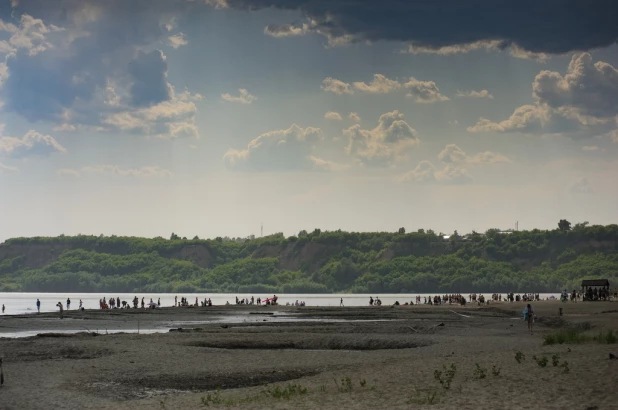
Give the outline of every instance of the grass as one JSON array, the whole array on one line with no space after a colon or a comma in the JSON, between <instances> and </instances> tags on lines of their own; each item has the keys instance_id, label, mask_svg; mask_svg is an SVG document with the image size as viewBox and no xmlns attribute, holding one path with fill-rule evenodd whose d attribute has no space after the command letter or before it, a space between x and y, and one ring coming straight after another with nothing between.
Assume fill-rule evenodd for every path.
<instances>
[{"instance_id":1,"label":"grass","mask_svg":"<svg viewBox=\"0 0 618 410\"><path fill-rule=\"evenodd\" d=\"M456 373L456 367L453 362L448 369L445 364L442 371L438 370L434 370L434 378L441 384L444 389L449 389L453 379Z\"/></svg>"},{"instance_id":2,"label":"grass","mask_svg":"<svg viewBox=\"0 0 618 410\"><path fill-rule=\"evenodd\" d=\"M515 355L515 359L519 364L523 361L525 360L525 356L521 351L517 351Z\"/></svg>"},{"instance_id":3,"label":"grass","mask_svg":"<svg viewBox=\"0 0 618 410\"><path fill-rule=\"evenodd\" d=\"M344 377L346 378L342 378L340 384L337 384L338 390L340 392L351 392L353 389L352 381L350 377Z\"/></svg>"},{"instance_id":4,"label":"grass","mask_svg":"<svg viewBox=\"0 0 618 410\"><path fill-rule=\"evenodd\" d=\"M214 392L210 392L201 398L202 405L209 407L212 405L216 405L233 406L241 404L253 402L265 399L288 400L293 397L303 395L308 393L308 388L296 383L290 383L282 387L278 385L273 387L267 385L260 393L236 399L232 398L225 398L221 396L220 389Z\"/></svg>"},{"instance_id":5,"label":"grass","mask_svg":"<svg viewBox=\"0 0 618 410\"><path fill-rule=\"evenodd\" d=\"M534 361L535 360L539 367L546 367L548 362L548 358L545 356L538 358L535 356L533 356Z\"/></svg>"},{"instance_id":6,"label":"grass","mask_svg":"<svg viewBox=\"0 0 618 410\"><path fill-rule=\"evenodd\" d=\"M612 330L608 330L605 332L601 331L600 333L592 338L595 342L603 344L616 344L618 341L618 337Z\"/></svg>"},{"instance_id":7,"label":"grass","mask_svg":"<svg viewBox=\"0 0 618 410\"><path fill-rule=\"evenodd\" d=\"M487 369L486 369L482 367L477 363L476 362L475 367L473 374L475 379L485 379L487 375Z\"/></svg>"},{"instance_id":8,"label":"grass","mask_svg":"<svg viewBox=\"0 0 618 410\"><path fill-rule=\"evenodd\" d=\"M407 404L417 404L421 405L426 404L431 405L440 403L442 399L442 395L440 391L431 389L432 390L427 390L423 392L415 390L414 395L408 399Z\"/></svg>"},{"instance_id":9,"label":"grass","mask_svg":"<svg viewBox=\"0 0 618 410\"><path fill-rule=\"evenodd\" d=\"M299 384L294 383L292 384L288 384L284 387L276 386L274 388L268 387L261 393L265 394L267 397L271 397L277 399L283 399L288 400L292 397L306 394L308 391L308 389Z\"/></svg>"},{"instance_id":10,"label":"grass","mask_svg":"<svg viewBox=\"0 0 618 410\"><path fill-rule=\"evenodd\" d=\"M594 342L604 344L616 344L618 341L618 337L612 330L602 331L596 335L592 336L584 334L582 330L574 329L564 329L557 332L549 334L544 337L543 345L566 344L581 344Z\"/></svg>"}]
</instances>

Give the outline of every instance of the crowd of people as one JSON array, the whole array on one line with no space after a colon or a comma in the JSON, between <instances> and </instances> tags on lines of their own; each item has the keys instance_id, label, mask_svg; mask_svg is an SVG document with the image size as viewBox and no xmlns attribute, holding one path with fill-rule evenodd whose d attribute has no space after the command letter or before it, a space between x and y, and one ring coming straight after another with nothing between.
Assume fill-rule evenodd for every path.
<instances>
[{"instance_id":1,"label":"crowd of people","mask_svg":"<svg viewBox=\"0 0 618 410\"><path fill-rule=\"evenodd\" d=\"M460 294L450 294L431 296L416 296L414 300L401 304L404 306L425 304L430 305L456 304L464 306L468 303L475 303L479 305L488 305L492 302L532 302L541 300L540 293L533 293L515 294L511 292L506 294L495 293L486 298L483 294L470 293L467 298ZM618 300L618 288L612 292L608 287L589 287L583 290L569 292L565 289L561 293L560 298L561 302L594 301L601 301ZM129 302L113 296L99 299L99 309L116 309L145 308L154 309L162 307L160 298L155 302L151 297L147 304L145 297L140 299L136 296ZM253 297L235 298L236 305L257 305L262 306L278 304L278 297L274 295L269 298ZM209 307L214 305L209 297L201 300L196 296L195 303L191 303L188 298L175 296L173 307ZM68 297L65 304L59 301L56 305L62 313L71 309L71 301ZM369 302L370 306L381 306L383 301L378 297L370 296ZM297 300L293 302L286 302L286 306L306 306L306 302ZM41 301L37 299L36 303L37 313L41 313ZM78 310L84 310L85 306L80 298ZM6 305L2 304L1 310L4 315L6 309ZM340 306L344 306L343 298L340 298ZM553 295L548 300L556 299ZM398 301L394 305L401 305ZM229 300L225 305L230 305Z\"/></svg>"}]
</instances>

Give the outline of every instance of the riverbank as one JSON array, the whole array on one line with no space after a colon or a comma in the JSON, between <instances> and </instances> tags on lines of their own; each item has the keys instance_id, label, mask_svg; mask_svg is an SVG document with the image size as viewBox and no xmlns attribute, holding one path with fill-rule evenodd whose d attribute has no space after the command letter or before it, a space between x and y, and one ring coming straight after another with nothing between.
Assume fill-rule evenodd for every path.
<instances>
[{"instance_id":1,"label":"riverbank","mask_svg":"<svg viewBox=\"0 0 618 410\"><path fill-rule=\"evenodd\" d=\"M534 305L538 317L532 336L521 319L522 303L497 303L488 307L430 306L426 305L336 308L268 306L220 306L209 308L168 308L142 311L138 310L68 312L62 320L52 313L3 317L0 322L0 337L9 330L57 332L18 339L0 339L0 356L4 358L5 385L0 387L1 409L14 409L51 407L64 409L85 408L110 409L195 408L208 407L329 408L417 408L435 402L432 408L477 408L480 403L496 403L511 408L610 408L618 403L614 385L618 377L618 360L608 360L609 353L618 354L618 346L597 343L543 346L543 336L564 328L588 329L591 334L608 329L618 330L618 302L580 303L541 302ZM434 377L434 371L453 364L457 367L449 389L444 389ZM132 330L138 321L141 329L161 329L165 334L104 334L104 329ZM531 356L548 357L546 368L538 365ZM80 335L60 334L71 327L84 330ZM519 363L514 359L517 351L527 358ZM560 355L558 367L551 365L553 355ZM564 315L557 315L562 306Z\"/></svg>"}]
</instances>

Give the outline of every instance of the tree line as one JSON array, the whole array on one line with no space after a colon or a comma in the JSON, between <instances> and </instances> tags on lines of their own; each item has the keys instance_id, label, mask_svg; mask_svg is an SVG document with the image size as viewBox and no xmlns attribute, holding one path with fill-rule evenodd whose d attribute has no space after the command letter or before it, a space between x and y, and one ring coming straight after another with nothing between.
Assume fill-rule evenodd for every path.
<instances>
[{"instance_id":1,"label":"tree line","mask_svg":"<svg viewBox=\"0 0 618 410\"><path fill-rule=\"evenodd\" d=\"M555 230L502 231L494 229L479 233L445 235L422 229L409 233L403 227L394 232L303 231L287 238L281 233L260 238L184 239L173 233L170 239L87 235L48 237L13 238L0 245L0 291L151 292L317 293L338 292L371 293L498 292L550 292L578 288L582 279L607 278L613 283L618 282L618 225L571 224L562 219Z\"/></svg>"}]
</instances>

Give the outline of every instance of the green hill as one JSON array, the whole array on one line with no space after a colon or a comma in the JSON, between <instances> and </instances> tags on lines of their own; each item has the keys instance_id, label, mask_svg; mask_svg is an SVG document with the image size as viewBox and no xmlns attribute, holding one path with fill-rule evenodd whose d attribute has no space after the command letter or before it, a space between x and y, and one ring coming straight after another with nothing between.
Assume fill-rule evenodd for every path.
<instances>
[{"instance_id":1,"label":"green hill","mask_svg":"<svg viewBox=\"0 0 618 410\"><path fill-rule=\"evenodd\" d=\"M560 229L505 232L490 230L483 234L453 235L447 238L429 231L387 233L323 232L319 230L287 238L280 234L249 240L200 239L186 240L173 235L173 239L128 237L78 236L15 238L0 244L0 291L123 292L227 292L250 293L294 292L298 293L347 292L361 293L440 292L554 292L564 288L575 289L584 278L608 278L612 284L618 283L618 225L599 226L575 225L572 229L561 220Z\"/></svg>"}]
</instances>

